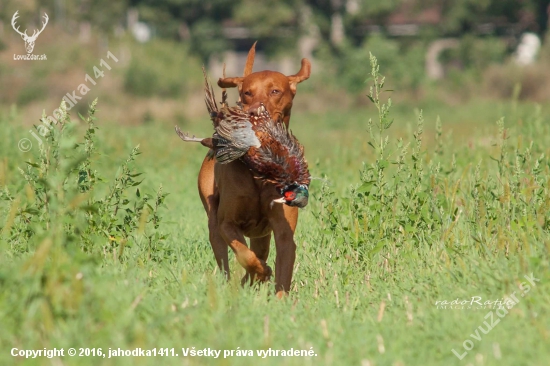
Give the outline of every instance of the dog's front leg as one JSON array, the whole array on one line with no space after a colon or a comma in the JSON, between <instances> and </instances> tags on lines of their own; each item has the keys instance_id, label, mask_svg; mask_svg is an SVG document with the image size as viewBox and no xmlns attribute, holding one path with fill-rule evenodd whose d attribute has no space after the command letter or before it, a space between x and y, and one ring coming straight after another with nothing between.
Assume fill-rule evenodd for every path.
<instances>
[{"instance_id":1,"label":"dog's front leg","mask_svg":"<svg viewBox=\"0 0 550 366\"><path fill-rule=\"evenodd\" d=\"M250 248L254 253L259 260L266 263L268 258L270 246L271 234L265 235L267 236L256 238L250 238ZM244 285L244 283L248 282L252 283L253 279L251 279L249 274L247 273L242 279L241 283Z\"/></svg>"},{"instance_id":2,"label":"dog's front leg","mask_svg":"<svg viewBox=\"0 0 550 366\"><path fill-rule=\"evenodd\" d=\"M295 229L297 224L298 214L298 208L292 207L282 204L274 206L270 215L270 222L274 235L276 250L275 279L276 285L276 296L279 298L285 297L290 289L296 255L296 245L293 238Z\"/></svg>"},{"instance_id":3,"label":"dog's front leg","mask_svg":"<svg viewBox=\"0 0 550 366\"><path fill-rule=\"evenodd\" d=\"M208 217L209 238L215 257L217 263L221 271L229 278L228 248L226 243L220 232L218 221L219 195L214 183L214 167L217 161L210 159L207 154L202 164L198 179L198 185L200 197Z\"/></svg>"},{"instance_id":4,"label":"dog's front leg","mask_svg":"<svg viewBox=\"0 0 550 366\"><path fill-rule=\"evenodd\" d=\"M270 278L272 271L265 261L258 258L254 252L248 248L243 234L236 224L226 222L222 222L219 226L223 237L235 254L238 262L247 272L248 277L251 279L252 284L256 278L258 281L265 282Z\"/></svg>"}]
</instances>

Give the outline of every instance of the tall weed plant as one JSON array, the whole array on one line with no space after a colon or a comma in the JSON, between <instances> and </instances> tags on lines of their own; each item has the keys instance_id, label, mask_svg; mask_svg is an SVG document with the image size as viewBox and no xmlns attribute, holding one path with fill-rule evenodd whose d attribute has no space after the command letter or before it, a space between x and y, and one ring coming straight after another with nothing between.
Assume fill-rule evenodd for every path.
<instances>
[{"instance_id":1,"label":"tall weed plant","mask_svg":"<svg viewBox=\"0 0 550 366\"><path fill-rule=\"evenodd\" d=\"M40 144L37 160L26 161L26 168L18 168L26 183L22 191L14 192L6 186L2 187L0 198L8 203L6 220L1 231L7 252L11 255L35 251L42 253L45 259L53 244L59 245L59 250L79 250L103 256L109 253L119 260L124 260L124 246L145 243L151 247L166 238L160 231L160 210L167 195L160 186L156 193L145 193L140 191L141 173L135 171L133 164L139 154L139 146L134 147L112 180L106 179L107 172L99 172L94 165L99 154L96 147L96 135L98 128L95 123L97 99L90 105L88 117L80 116L86 127L82 142L75 137L77 124L71 121L66 104L62 102L57 122L53 123L43 115L37 130L44 138L44 143Z\"/></svg>"},{"instance_id":2,"label":"tall weed plant","mask_svg":"<svg viewBox=\"0 0 550 366\"><path fill-rule=\"evenodd\" d=\"M380 73L378 60L370 54L371 68L369 98L378 111L378 118L367 122L368 142L377 159L371 163L364 163L360 173L360 184L351 187L348 195L337 197L326 182L317 195L320 205L315 214L323 229L319 241L336 242L339 254L365 264L367 268L374 265L384 266L390 274L405 265L403 261L414 260L419 267L438 266L464 274L480 265L471 258L483 258L489 272L494 261L504 259L507 264L503 268L516 268L505 276L528 271L531 264L548 266L550 247L550 199L548 186L550 179L548 153L541 136L549 136L549 127L543 124L539 108L533 111L532 119L524 122L521 129L507 129L503 117L495 123L492 149L453 149L446 143L441 120L436 121L434 149L426 149L424 131L425 122L421 110L417 114L416 128L410 139L392 139L388 133L394 121L391 117L392 99L386 98L385 79Z\"/></svg>"}]
</instances>

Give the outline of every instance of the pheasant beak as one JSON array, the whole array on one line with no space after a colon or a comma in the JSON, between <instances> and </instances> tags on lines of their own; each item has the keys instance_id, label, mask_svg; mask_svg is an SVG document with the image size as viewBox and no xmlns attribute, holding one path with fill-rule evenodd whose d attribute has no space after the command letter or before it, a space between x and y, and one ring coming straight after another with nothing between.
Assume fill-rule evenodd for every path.
<instances>
[{"instance_id":1,"label":"pheasant beak","mask_svg":"<svg viewBox=\"0 0 550 366\"><path fill-rule=\"evenodd\" d=\"M272 208L275 202L276 203L285 203L286 201L284 197L282 197L278 199L274 199L270 204L270 208Z\"/></svg>"}]
</instances>

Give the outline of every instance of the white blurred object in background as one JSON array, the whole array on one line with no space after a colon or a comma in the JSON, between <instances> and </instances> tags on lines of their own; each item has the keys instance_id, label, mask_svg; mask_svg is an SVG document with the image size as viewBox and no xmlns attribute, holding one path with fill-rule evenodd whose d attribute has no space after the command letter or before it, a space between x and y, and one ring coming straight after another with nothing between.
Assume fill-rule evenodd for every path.
<instances>
[{"instance_id":1,"label":"white blurred object in background","mask_svg":"<svg viewBox=\"0 0 550 366\"><path fill-rule=\"evenodd\" d=\"M524 33L521 38L520 42L517 48L515 55L515 59L516 63L523 66L531 64L534 62L539 51L541 46L541 40L536 34L532 33Z\"/></svg>"},{"instance_id":2,"label":"white blurred object in background","mask_svg":"<svg viewBox=\"0 0 550 366\"><path fill-rule=\"evenodd\" d=\"M151 39L152 33L151 29L147 24L138 21L139 17L138 10L134 8L130 8L127 13L127 26L133 36L138 42L143 43L147 42Z\"/></svg>"},{"instance_id":3,"label":"white blurred object in background","mask_svg":"<svg viewBox=\"0 0 550 366\"><path fill-rule=\"evenodd\" d=\"M150 40L151 38L152 33L150 27L146 24L142 22L137 22L132 26L131 30L132 34L137 41L141 43L144 43Z\"/></svg>"}]
</instances>

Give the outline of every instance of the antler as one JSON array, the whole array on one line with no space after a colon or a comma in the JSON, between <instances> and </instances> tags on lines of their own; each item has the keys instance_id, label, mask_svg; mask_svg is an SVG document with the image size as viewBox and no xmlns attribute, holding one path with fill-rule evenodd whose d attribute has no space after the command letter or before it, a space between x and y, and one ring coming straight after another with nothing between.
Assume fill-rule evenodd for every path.
<instances>
[{"instance_id":1,"label":"antler","mask_svg":"<svg viewBox=\"0 0 550 366\"><path fill-rule=\"evenodd\" d=\"M39 31L35 30L30 38L37 38L38 36L44 29L48 23L49 19L48 15L45 12L44 19L45 17L45 22L43 22L43 26L41 30Z\"/></svg>"},{"instance_id":2,"label":"antler","mask_svg":"<svg viewBox=\"0 0 550 366\"><path fill-rule=\"evenodd\" d=\"M23 33L19 31L19 27L18 25L16 29L16 20L19 16L18 15L18 11L16 11L12 18L11 24L14 30L22 36L24 36L28 37L27 33L26 35L26 29L25 32Z\"/></svg>"},{"instance_id":3,"label":"antler","mask_svg":"<svg viewBox=\"0 0 550 366\"><path fill-rule=\"evenodd\" d=\"M25 32L27 31L26 28L24 32L19 31L19 27L18 25L16 29L16 19L19 18L18 13L18 11L16 11L12 18L11 24L14 30L19 34L26 39L28 39L32 40L37 38L39 34L43 31L48 23L49 19L48 15L45 13L44 17L45 21L44 20L42 28L40 31L34 30L33 35L31 36L27 36L29 35Z\"/></svg>"}]
</instances>

